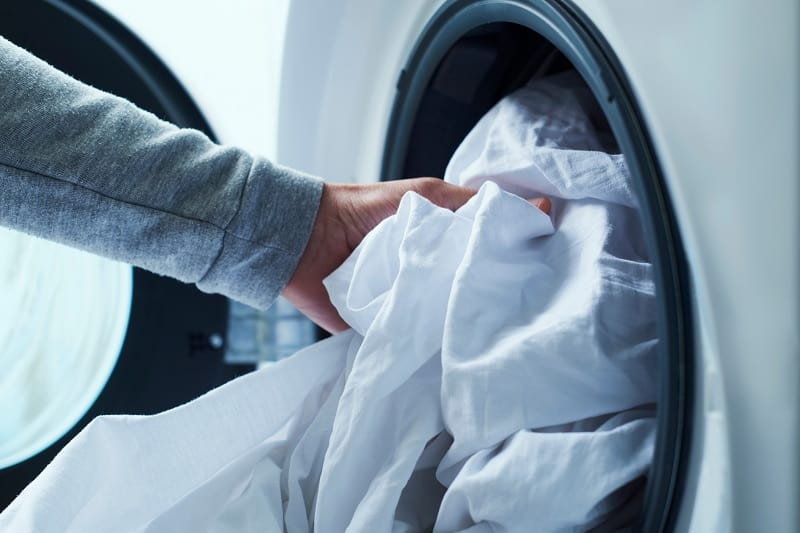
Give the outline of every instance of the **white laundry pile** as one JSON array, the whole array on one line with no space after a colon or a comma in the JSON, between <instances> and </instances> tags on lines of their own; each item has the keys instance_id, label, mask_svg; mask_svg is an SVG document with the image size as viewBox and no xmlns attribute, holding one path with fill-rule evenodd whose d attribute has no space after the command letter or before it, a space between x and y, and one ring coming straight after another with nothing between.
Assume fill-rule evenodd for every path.
<instances>
[{"instance_id":1,"label":"white laundry pile","mask_svg":"<svg viewBox=\"0 0 800 533\"><path fill-rule=\"evenodd\" d=\"M628 509L634 485L646 473L652 455L656 382L654 287L623 156L605 154L585 112L576 79L565 76L536 82L500 102L475 128L452 159L447 180L481 187L478 195L453 214L412 193L404 197L397 215L383 222L326 282L335 305L353 329L317 344L265 370L242 377L186 405L152 417L102 417L84 429L0 517L1 531L310 531L414 531L434 527L438 531L564 531L586 529ZM524 197L545 194L553 200L552 219L520 198L503 190L489 179Z\"/></svg>"}]
</instances>

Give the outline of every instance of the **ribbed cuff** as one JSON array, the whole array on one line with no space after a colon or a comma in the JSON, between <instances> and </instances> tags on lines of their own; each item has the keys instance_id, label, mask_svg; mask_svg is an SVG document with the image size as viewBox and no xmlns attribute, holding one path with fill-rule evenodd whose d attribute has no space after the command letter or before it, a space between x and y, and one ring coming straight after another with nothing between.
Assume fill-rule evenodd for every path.
<instances>
[{"instance_id":1,"label":"ribbed cuff","mask_svg":"<svg viewBox=\"0 0 800 533\"><path fill-rule=\"evenodd\" d=\"M259 158L255 162L244 189L239 209L224 232L219 254L207 272L197 284L198 288L205 292L220 293L254 307L262 309L269 307L292 276L309 240L322 195L323 183L321 179L279 166Z\"/></svg>"}]
</instances>

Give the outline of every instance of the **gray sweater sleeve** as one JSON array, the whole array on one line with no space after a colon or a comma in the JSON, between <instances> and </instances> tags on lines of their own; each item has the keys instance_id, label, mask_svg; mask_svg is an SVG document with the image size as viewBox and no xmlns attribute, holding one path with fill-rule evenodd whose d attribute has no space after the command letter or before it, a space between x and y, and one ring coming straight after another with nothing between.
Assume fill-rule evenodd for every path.
<instances>
[{"instance_id":1,"label":"gray sweater sleeve","mask_svg":"<svg viewBox=\"0 0 800 533\"><path fill-rule=\"evenodd\" d=\"M221 293L259 308L268 306L290 278L307 243L321 198L322 182L234 148L216 145L199 131L178 128L120 98L89 87L60 72L0 37L0 224L196 284L203 291Z\"/></svg>"}]
</instances>

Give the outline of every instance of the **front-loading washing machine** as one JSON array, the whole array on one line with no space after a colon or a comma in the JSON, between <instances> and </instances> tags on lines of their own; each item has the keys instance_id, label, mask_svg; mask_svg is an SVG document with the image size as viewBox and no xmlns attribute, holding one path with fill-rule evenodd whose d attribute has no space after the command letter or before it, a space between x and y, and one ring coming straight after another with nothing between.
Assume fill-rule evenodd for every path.
<instances>
[{"instance_id":1,"label":"front-loading washing machine","mask_svg":"<svg viewBox=\"0 0 800 533\"><path fill-rule=\"evenodd\" d=\"M103 355L104 368L79 397L85 403L47 417L32 416L20 396L11 400L14 404L2 406L4 423L13 420L17 411L33 425L44 419L56 433L46 428L35 431L15 449L0 446L0 504L4 509L74 435L97 415L114 413L151 414L182 404L254 368L253 360L226 361L226 339L229 326L229 301L223 296L203 294L194 287L138 269L117 265L102 265L99 272L126 267L118 283L106 286L98 279L93 286L101 291L116 290L121 294L111 310L122 317L115 322L124 329L107 357ZM46 1L8 0L0 4L0 34L80 80L126 98L149 111L180 126L196 128L214 137L209 125L191 97L163 62L131 31L93 3L82 1ZM45 329L22 309L15 315L20 324L3 324L21 345L36 345ZM59 302L65 313L84 311L91 295L76 291L74 306L67 302ZM58 381L69 383L75 381L77 369L64 368ZM54 361L63 355L54 338L52 353L43 354ZM0 249L4 265L14 265L9 249ZM47 266L60 273L71 266L57 262ZM3 344L3 350L14 352L15 345ZM66 283L76 279L65 273ZM16 353L3 353L12 360ZM38 386L31 377L30 387ZM60 318L46 315L48 321ZM55 256L43 256L46 262ZM14 431L14 425L2 427Z\"/></svg>"},{"instance_id":2,"label":"front-loading washing machine","mask_svg":"<svg viewBox=\"0 0 800 533\"><path fill-rule=\"evenodd\" d=\"M401 2L354 0L291 0L286 22L273 152L278 162L337 181L369 181L425 175L441 176L452 151L484 112L534 74L566 69L576 69L591 88L635 177L659 293L660 390L657 445L639 526L643 531L800 531L800 410L798 348L798 174L798 36L800 7L792 0L751 3L549 0L412 0ZM142 59L128 51L132 34L116 29L125 37L83 50L109 49L111 60L84 66L95 75L112 65L132 71L123 84L101 85L179 124L211 131L181 85L145 47ZM178 354L193 330L196 346L219 358L208 338L225 329L225 301L137 271L136 275L159 287L142 293L148 282L135 279L131 325L118 367L98 403L112 386L126 358L127 343L153 337L147 326L134 327L164 305L175 307L161 316L179 316L190 306L209 321L166 327L181 341L163 348ZM88 2L49 1L42 3L107 41L113 19ZM43 23L5 24L2 32L40 33ZM28 47L57 65L62 46L51 46L53 57L34 47L41 34ZM138 83L146 88L150 99L127 92ZM11 492L14 467L0 473ZM182 381L172 372L165 391ZM137 297L151 306L137 315ZM44 454L39 464L28 462L33 472L48 460ZM192 95L193 82L178 77ZM145 36L147 24L139 20L136 27ZM111 10L125 23L125 10Z\"/></svg>"},{"instance_id":3,"label":"front-loading washing machine","mask_svg":"<svg viewBox=\"0 0 800 533\"><path fill-rule=\"evenodd\" d=\"M656 276L659 325L660 381L657 443L639 524L642 531L800 531L800 352L798 348L800 252L798 233L800 4L790 0L763 3L548 0L413 0L401 2L294 0L290 6L282 66L277 155L279 162L334 180L367 181L429 175L442 176L449 157L468 131L493 104L536 74L576 69L594 93L634 177Z\"/></svg>"}]
</instances>

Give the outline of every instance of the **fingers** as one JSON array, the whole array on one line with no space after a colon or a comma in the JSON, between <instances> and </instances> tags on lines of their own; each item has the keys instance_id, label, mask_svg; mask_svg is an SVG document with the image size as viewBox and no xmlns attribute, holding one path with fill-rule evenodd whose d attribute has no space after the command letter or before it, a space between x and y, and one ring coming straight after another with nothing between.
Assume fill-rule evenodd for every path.
<instances>
[{"instance_id":1,"label":"fingers","mask_svg":"<svg viewBox=\"0 0 800 533\"><path fill-rule=\"evenodd\" d=\"M433 203L441 207L455 211L467 202L470 198L476 194L476 190L447 183L437 178L412 178L395 182L403 193L409 191L413 191L426 198Z\"/></svg>"},{"instance_id":2,"label":"fingers","mask_svg":"<svg viewBox=\"0 0 800 533\"><path fill-rule=\"evenodd\" d=\"M402 183L408 188L405 190L413 190L437 205L454 211L460 208L471 198L478 192L474 189L450 184L436 178L414 178L396 183ZM529 202L546 214L550 215L552 206L551 202L548 198L542 197L528 198Z\"/></svg>"},{"instance_id":3,"label":"fingers","mask_svg":"<svg viewBox=\"0 0 800 533\"><path fill-rule=\"evenodd\" d=\"M550 215L551 213L551 201L547 198L541 197L536 198L528 199L529 203L530 203L545 213L545 214Z\"/></svg>"},{"instance_id":4,"label":"fingers","mask_svg":"<svg viewBox=\"0 0 800 533\"><path fill-rule=\"evenodd\" d=\"M445 183L444 184L446 187L440 189L438 198L431 199L438 205L454 211L461 207L478 192L476 190L468 188Z\"/></svg>"}]
</instances>

